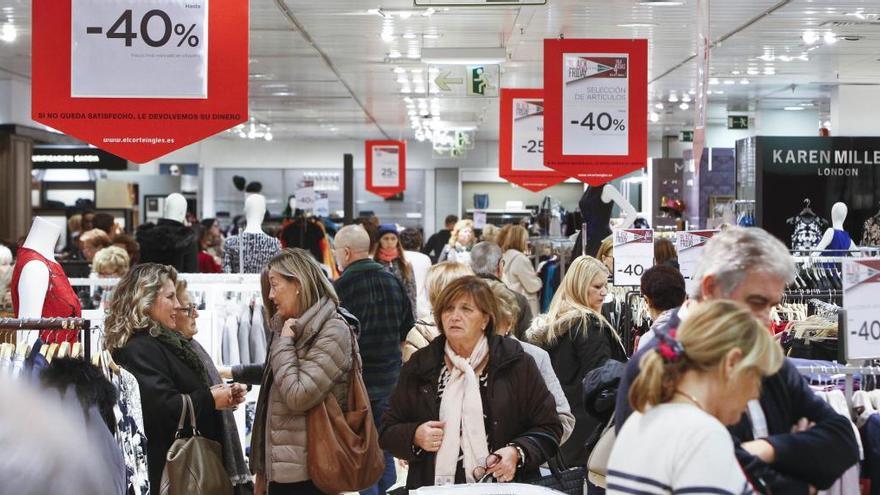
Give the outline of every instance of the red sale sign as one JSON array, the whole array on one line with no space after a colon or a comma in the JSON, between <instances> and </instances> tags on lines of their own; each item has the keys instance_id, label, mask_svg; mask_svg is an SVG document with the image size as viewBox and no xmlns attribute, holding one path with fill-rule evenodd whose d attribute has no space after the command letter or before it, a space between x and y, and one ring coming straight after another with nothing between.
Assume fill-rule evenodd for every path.
<instances>
[{"instance_id":1,"label":"red sale sign","mask_svg":"<svg viewBox=\"0 0 880 495\"><path fill-rule=\"evenodd\" d=\"M33 0L32 78L32 119L134 162L147 162L248 120L248 1L238 0L115 0Z\"/></svg>"},{"instance_id":2,"label":"red sale sign","mask_svg":"<svg viewBox=\"0 0 880 495\"><path fill-rule=\"evenodd\" d=\"M647 154L647 39L544 39L545 138L544 165L559 172L592 185L600 185L646 166Z\"/></svg>"},{"instance_id":3,"label":"red sale sign","mask_svg":"<svg viewBox=\"0 0 880 495\"><path fill-rule=\"evenodd\" d=\"M544 93L542 89L501 89L501 98L499 148L499 176L513 183L535 192L564 181L568 177L544 166Z\"/></svg>"},{"instance_id":4,"label":"red sale sign","mask_svg":"<svg viewBox=\"0 0 880 495\"><path fill-rule=\"evenodd\" d=\"M365 142L366 170L366 189L386 199L404 191L406 187L406 141L382 140L371 140Z\"/></svg>"}]
</instances>

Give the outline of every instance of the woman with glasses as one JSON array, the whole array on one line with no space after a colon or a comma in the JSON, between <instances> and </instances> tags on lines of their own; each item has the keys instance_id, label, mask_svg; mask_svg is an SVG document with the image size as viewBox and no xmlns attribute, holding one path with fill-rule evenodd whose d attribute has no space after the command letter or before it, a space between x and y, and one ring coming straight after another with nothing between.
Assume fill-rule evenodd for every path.
<instances>
[{"instance_id":1,"label":"woman with glasses","mask_svg":"<svg viewBox=\"0 0 880 495\"><path fill-rule=\"evenodd\" d=\"M194 405L198 428L202 436L218 442L222 441L222 423L220 411L234 407L244 401L244 388L239 386L213 386L208 371L189 340L176 331L178 319L181 313L176 289L177 273L173 267L154 263L145 263L137 266L122 277L113 293L105 323L104 347L111 352L116 363L134 375L140 388L145 433L148 441L147 453L150 490L153 495L159 495L166 455L174 440L184 401L182 395L189 395Z\"/></svg>"},{"instance_id":2,"label":"woman with glasses","mask_svg":"<svg viewBox=\"0 0 880 495\"><path fill-rule=\"evenodd\" d=\"M242 452L242 446L232 409L221 410L223 459L225 467L236 494L252 493L253 489L250 474ZM176 292L179 305L175 330L188 340L207 371L212 387L224 387L224 382L212 359L200 343L193 338L198 331L197 322L199 315L198 308L188 290L186 281L178 280L176 284ZM236 391L240 394L247 393L243 385L235 384Z\"/></svg>"},{"instance_id":3,"label":"woman with glasses","mask_svg":"<svg viewBox=\"0 0 880 495\"><path fill-rule=\"evenodd\" d=\"M526 481L538 475L538 467L557 451L562 430L554 401L533 359L528 356L518 342L495 335L497 308L493 292L485 281L475 276L466 276L452 281L432 304L440 334L426 347L416 352L403 367L380 431L380 447L409 462L407 489L415 489L423 486L495 481L503 482Z\"/></svg>"}]
</instances>

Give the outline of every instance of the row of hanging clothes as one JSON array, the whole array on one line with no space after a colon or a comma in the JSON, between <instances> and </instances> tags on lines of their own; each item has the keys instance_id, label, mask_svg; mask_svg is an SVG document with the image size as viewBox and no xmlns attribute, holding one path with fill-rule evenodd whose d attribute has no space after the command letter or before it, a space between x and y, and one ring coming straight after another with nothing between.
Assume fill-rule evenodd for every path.
<instances>
[{"instance_id":1,"label":"row of hanging clothes","mask_svg":"<svg viewBox=\"0 0 880 495\"><path fill-rule=\"evenodd\" d=\"M212 356L216 362L229 366L263 363L266 359L270 328L265 320L265 312L260 294L253 292L228 292L222 301L215 302L212 309L214 331L210 332L214 340L211 346L214 351ZM217 347L216 342L218 337L220 341Z\"/></svg>"},{"instance_id":2,"label":"row of hanging clothes","mask_svg":"<svg viewBox=\"0 0 880 495\"><path fill-rule=\"evenodd\" d=\"M535 259L536 271L542 282L542 287L538 294L539 305L541 313L546 313L565 273L566 268L570 260L574 242L568 238L545 238L531 239L528 244Z\"/></svg>"},{"instance_id":3,"label":"row of hanging clothes","mask_svg":"<svg viewBox=\"0 0 880 495\"><path fill-rule=\"evenodd\" d=\"M650 329L652 321L646 300L637 288L631 287L625 287L609 286L605 302L602 309L602 314L614 327L622 341L628 357L632 355L636 350L639 338Z\"/></svg>"},{"instance_id":4,"label":"row of hanging clothes","mask_svg":"<svg viewBox=\"0 0 880 495\"><path fill-rule=\"evenodd\" d=\"M782 302L773 309L771 315L771 327L775 334L780 334L780 341L787 356L798 358L833 361L841 359L838 335L838 316L843 304L842 277L840 263L832 260L816 263L813 258L796 258L798 271L795 280L786 288Z\"/></svg>"},{"instance_id":5,"label":"row of hanging clothes","mask_svg":"<svg viewBox=\"0 0 880 495\"><path fill-rule=\"evenodd\" d=\"M790 248L796 256L807 256L812 252L822 239L826 230L830 225L827 220L818 216L810 207L812 201L808 198L803 199L803 209L796 215L787 219L786 223L792 226L792 231L790 243Z\"/></svg>"},{"instance_id":6,"label":"row of hanging clothes","mask_svg":"<svg viewBox=\"0 0 880 495\"><path fill-rule=\"evenodd\" d=\"M753 227L757 225L755 214L755 200L735 200L736 221L739 226L746 227Z\"/></svg>"},{"instance_id":7,"label":"row of hanging clothes","mask_svg":"<svg viewBox=\"0 0 880 495\"><path fill-rule=\"evenodd\" d=\"M863 494L880 495L880 388L878 388L880 368L871 364L860 366L845 366L829 361L794 359L793 362L809 382L816 395L827 402L833 408L851 421L860 450L860 464L848 470L829 491L819 493L844 494Z\"/></svg>"}]
</instances>

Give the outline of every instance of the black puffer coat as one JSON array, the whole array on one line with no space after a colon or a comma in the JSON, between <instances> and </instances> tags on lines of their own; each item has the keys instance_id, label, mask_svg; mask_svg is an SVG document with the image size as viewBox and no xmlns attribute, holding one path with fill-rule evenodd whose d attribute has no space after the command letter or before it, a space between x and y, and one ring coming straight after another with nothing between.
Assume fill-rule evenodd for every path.
<instances>
[{"instance_id":1,"label":"black puffer coat","mask_svg":"<svg viewBox=\"0 0 880 495\"><path fill-rule=\"evenodd\" d=\"M180 273L198 273L198 247L197 236L193 229L179 222L168 219L159 219L156 224L148 223L140 226L136 233L136 239L140 246L141 257L140 262L145 263L150 262L173 266Z\"/></svg>"}]
</instances>

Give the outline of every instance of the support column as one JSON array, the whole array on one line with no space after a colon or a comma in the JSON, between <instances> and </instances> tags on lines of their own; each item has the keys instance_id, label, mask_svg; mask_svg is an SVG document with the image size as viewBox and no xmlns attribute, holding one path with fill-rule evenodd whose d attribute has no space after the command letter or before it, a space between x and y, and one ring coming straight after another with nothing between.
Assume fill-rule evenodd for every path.
<instances>
[{"instance_id":1,"label":"support column","mask_svg":"<svg viewBox=\"0 0 880 495\"><path fill-rule=\"evenodd\" d=\"M831 102L831 135L836 136L880 136L880 121L877 117L880 113L880 88L873 86L849 85L842 85L832 89Z\"/></svg>"},{"instance_id":2,"label":"support column","mask_svg":"<svg viewBox=\"0 0 880 495\"><path fill-rule=\"evenodd\" d=\"M3 132L0 136L0 240L14 243L21 237L26 235L30 227L32 216L31 183L31 158L33 146L33 139L14 134Z\"/></svg>"}]
</instances>

